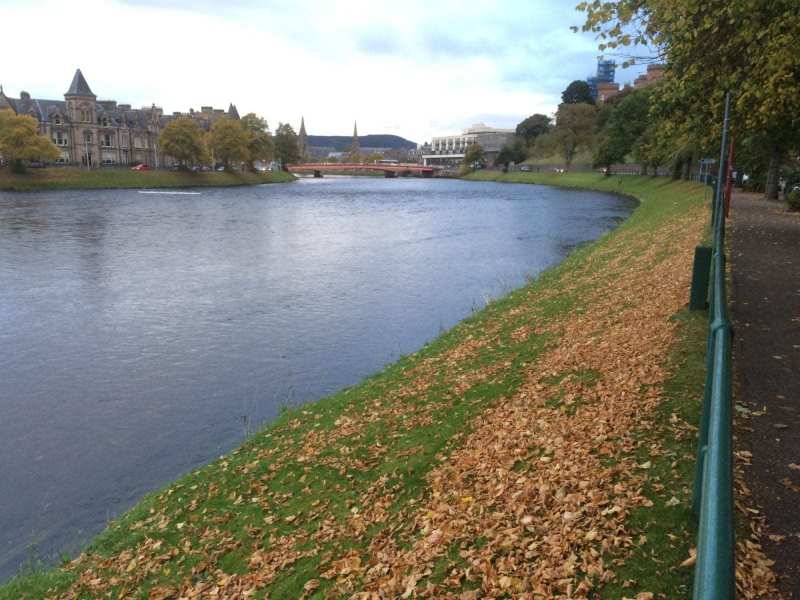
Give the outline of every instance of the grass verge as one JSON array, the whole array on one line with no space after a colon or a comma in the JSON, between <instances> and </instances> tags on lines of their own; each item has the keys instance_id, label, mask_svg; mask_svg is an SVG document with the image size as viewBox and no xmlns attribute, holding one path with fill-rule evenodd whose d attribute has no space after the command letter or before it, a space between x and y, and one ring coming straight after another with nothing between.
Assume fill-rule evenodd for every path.
<instances>
[{"instance_id":1,"label":"grass verge","mask_svg":"<svg viewBox=\"0 0 800 600\"><path fill-rule=\"evenodd\" d=\"M172 598L182 596L301 598L348 597L359 590L461 597L509 597L539 589L548 597L605 590L606 597L635 596L638 589L673 598L686 591L687 574L676 567L692 538L687 507L693 461L691 429L698 403L699 319L680 312L689 277L691 252L702 231L704 189L694 184L636 177L619 181L595 175L519 174L500 176L502 180L624 192L641 200L641 205L621 227L596 242L580 248L530 284L489 305L418 351L352 388L287 413L239 449L149 496L107 528L81 556L64 567L23 575L0 588L0 598ZM650 354L637 345L637 321L645 315L656 315ZM498 178L498 174L478 173L472 179ZM664 292L641 284L665 285ZM673 282L664 273L679 274Z\"/></svg>"},{"instance_id":2,"label":"grass verge","mask_svg":"<svg viewBox=\"0 0 800 600\"><path fill-rule=\"evenodd\" d=\"M212 172L132 171L128 169L98 169L89 171L75 168L59 168L31 169L23 174L12 173L9 168L2 168L0 172L0 191L33 191L130 188L136 189L255 185L262 184L294 181L294 176L286 172L242 173Z\"/></svg>"}]
</instances>

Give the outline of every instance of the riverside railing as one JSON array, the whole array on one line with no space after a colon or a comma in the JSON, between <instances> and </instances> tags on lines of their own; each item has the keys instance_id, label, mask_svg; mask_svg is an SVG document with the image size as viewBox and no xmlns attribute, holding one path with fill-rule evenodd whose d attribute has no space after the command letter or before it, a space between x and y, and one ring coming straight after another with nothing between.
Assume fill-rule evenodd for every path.
<instances>
[{"instance_id":1,"label":"riverside railing","mask_svg":"<svg viewBox=\"0 0 800 600\"><path fill-rule=\"evenodd\" d=\"M725 111L718 177L715 182L712 206L712 245L709 253L698 250L695 259L691 308L698 308L698 298L702 298L704 307L706 295L710 310L706 362L707 369L700 427L698 453L694 486L693 509L698 518L698 533L693 595L694 600L729 600L735 597L735 550L734 527L732 421L731 326L728 316L725 269L725 228L726 208L723 197L726 168L730 98L728 93L725 100Z\"/></svg>"}]
</instances>

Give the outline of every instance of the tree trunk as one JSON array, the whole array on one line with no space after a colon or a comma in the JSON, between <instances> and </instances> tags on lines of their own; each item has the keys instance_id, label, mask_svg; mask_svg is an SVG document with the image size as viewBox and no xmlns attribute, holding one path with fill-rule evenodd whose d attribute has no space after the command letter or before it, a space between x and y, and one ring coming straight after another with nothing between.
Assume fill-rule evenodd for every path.
<instances>
[{"instance_id":1,"label":"tree trunk","mask_svg":"<svg viewBox=\"0 0 800 600\"><path fill-rule=\"evenodd\" d=\"M765 189L765 197L769 200L778 200L778 186L779 172L782 159L782 152L780 147L776 144L771 146L770 160L768 168Z\"/></svg>"},{"instance_id":2,"label":"tree trunk","mask_svg":"<svg viewBox=\"0 0 800 600\"><path fill-rule=\"evenodd\" d=\"M689 155L684 166L684 170L683 179L686 180L690 180L692 176L692 171L693 155Z\"/></svg>"}]
</instances>

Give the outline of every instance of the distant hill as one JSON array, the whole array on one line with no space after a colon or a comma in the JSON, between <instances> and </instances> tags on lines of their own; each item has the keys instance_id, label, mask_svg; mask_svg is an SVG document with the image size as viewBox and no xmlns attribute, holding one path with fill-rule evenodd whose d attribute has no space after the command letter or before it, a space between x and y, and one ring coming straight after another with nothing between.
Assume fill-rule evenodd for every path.
<instances>
[{"instance_id":1,"label":"distant hill","mask_svg":"<svg viewBox=\"0 0 800 600\"><path fill-rule=\"evenodd\" d=\"M373 135L358 136L359 143L362 148L389 148L395 150L408 150L417 148L416 143L396 135L382 134L377 134ZM308 135L308 146L315 147L335 148L336 151L344 152L350 150L352 143L352 136L330 136Z\"/></svg>"}]
</instances>

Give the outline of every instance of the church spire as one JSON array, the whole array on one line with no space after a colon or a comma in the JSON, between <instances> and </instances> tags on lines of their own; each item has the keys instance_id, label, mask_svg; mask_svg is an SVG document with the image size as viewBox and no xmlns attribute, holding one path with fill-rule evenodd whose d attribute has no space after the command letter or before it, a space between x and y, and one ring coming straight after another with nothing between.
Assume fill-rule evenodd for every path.
<instances>
[{"instance_id":1,"label":"church spire","mask_svg":"<svg viewBox=\"0 0 800 600\"><path fill-rule=\"evenodd\" d=\"M353 138L350 153L352 157L357 158L360 154L360 145L358 137L357 122L354 122L354 127Z\"/></svg>"},{"instance_id":2,"label":"church spire","mask_svg":"<svg viewBox=\"0 0 800 600\"><path fill-rule=\"evenodd\" d=\"M307 157L308 153L308 148L307 135L304 121L304 117L301 116L301 124L299 129L298 138L298 147L300 154L301 160L303 160Z\"/></svg>"}]
</instances>

